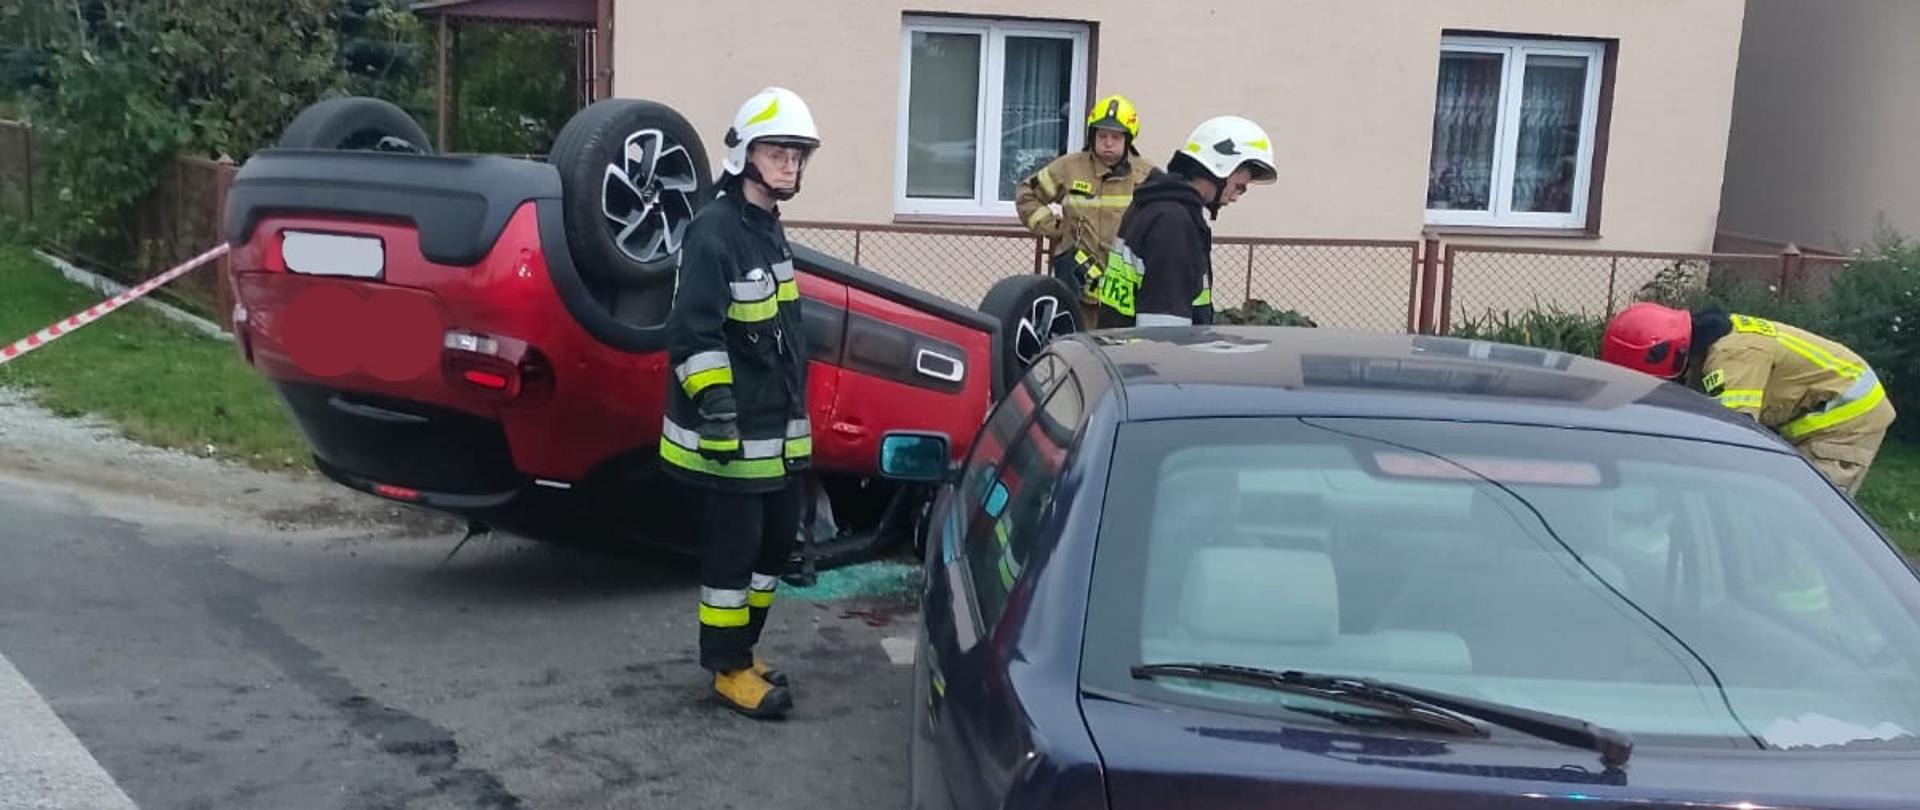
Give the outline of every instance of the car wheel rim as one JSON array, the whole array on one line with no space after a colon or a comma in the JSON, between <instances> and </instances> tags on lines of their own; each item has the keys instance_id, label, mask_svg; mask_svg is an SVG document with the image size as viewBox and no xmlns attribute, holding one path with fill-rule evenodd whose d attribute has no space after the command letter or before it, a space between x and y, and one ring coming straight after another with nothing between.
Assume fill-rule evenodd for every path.
<instances>
[{"instance_id":1,"label":"car wheel rim","mask_svg":"<svg viewBox=\"0 0 1920 810\"><path fill-rule=\"evenodd\" d=\"M360 150L420 154L426 154L425 148L404 137L381 130L357 130L341 138L334 148L342 150Z\"/></svg>"},{"instance_id":2,"label":"car wheel rim","mask_svg":"<svg viewBox=\"0 0 1920 810\"><path fill-rule=\"evenodd\" d=\"M398 136L387 135L380 138L375 147L375 151L390 152L396 152L423 155L428 153L424 146Z\"/></svg>"},{"instance_id":3,"label":"car wheel rim","mask_svg":"<svg viewBox=\"0 0 1920 810\"><path fill-rule=\"evenodd\" d=\"M1070 309L1063 306L1057 297L1048 295L1035 298L1016 326L1012 350L1019 367L1023 369L1031 365L1052 339L1075 331L1074 317Z\"/></svg>"},{"instance_id":4,"label":"car wheel rim","mask_svg":"<svg viewBox=\"0 0 1920 810\"><path fill-rule=\"evenodd\" d=\"M695 212L694 197L698 188L698 171L688 151L655 128L635 132L626 138L618 160L606 166L602 198L603 212L613 233L614 244L621 253L637 263L652 263L678 252L684 230Z\"/></svg>"}]
</instances>

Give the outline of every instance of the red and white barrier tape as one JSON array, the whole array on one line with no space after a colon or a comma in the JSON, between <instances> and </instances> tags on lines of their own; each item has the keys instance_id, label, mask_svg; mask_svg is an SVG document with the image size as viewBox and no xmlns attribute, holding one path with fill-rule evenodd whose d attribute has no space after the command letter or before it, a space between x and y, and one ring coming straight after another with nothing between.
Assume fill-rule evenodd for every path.
<instances>
[{"instance_id":1,"label":"red and white barrier tape","mask_svg":"<svg viewBox=\"0 0 1920 810\"><path fill-rule=\"evenodd\" d=\"M59 321L0 350L0 366L100 318L205 264L225 255L231 247L223 243L173 268L66 319Z\"/></svg>"}]
</instances>

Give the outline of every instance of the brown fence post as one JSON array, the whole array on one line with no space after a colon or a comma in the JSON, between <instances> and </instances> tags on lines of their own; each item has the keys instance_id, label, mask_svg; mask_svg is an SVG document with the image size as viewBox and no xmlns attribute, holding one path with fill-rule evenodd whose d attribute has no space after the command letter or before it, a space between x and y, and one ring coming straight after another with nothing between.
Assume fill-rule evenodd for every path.
<instances>
[{"instance_id":1,"label":"brown fence post","mask_svg":"<svg viewBox=\"0 0 1920 810\"><path fill-rule=\"evenodd\" d=\"M224 160L214 167L213 179L214 191L214 209L211 223L210 246L224 242L224 215L232 183L237 169ZM232 333L234 327L232 313L235 301L230 280L230 254L221 257L214 265L214 273L216 320L227 333Z\"/></svg>"},{"instance_id":2,"label":"brown fence post","mask_svg":"<svg viewBox=\"0 0 1920 810\"><path fill-rule=\"evenodd\" d=\"M1421 277L1419 303L1418 332L1432 334L1434 327L1434 296L1438 282L1438 263L1440 251L1440 241L1436 235L1426 231L1422 234L1423 244L1421 251Z\"/></svg>"},{"instance_id":3,"label":"brown fence post","mask_svg":"<svg viewBox=\"0 0 1920 810\"><path fill-rule=\"evenodd\" d=\"M854 245L852 263L857 266L860 266L861 259L862 239L862 231L858 229L854 229Z\"/></svg>"},{"instance_id":4,"label":"brown fence post","mask_svg":"<svg viewBox=\"0 0 1920 810\"><path fill-rule=\"evenodd\" d=\"M1413 241L1413 250L1407 251L1407 335L1419 330L1419 311L1421 311L1421 244Z\"/></svg>"},{"instance_id":5,"label":"brown fence post","mask_svg":"<svg viewBox=\"0 0 1920 810\"><path fill-rule=\"evenodd\" d=\"M1253 272L1253 257L1256 246L1249 243L1246 247L1245 285L1243 290L1242 303L1243 310L1253 298L1251 284Z\"/></svg>"},{"instance_id":6,"label":"brown fence post","mask_svg":"<svg viewBox=\"0 0 1920 810\"><path fill-rule=\"evenodd\" d=\"M1045 273L1045 260L1047 253L1045 239L1037 237L1034 240L1035 247L1033 272L1036 276Z\"/></svg>"},{"instance_id":7,"label":"brown fence post","mask_svg":"<svg viewBox=\"0 0 1920 810\"><path fill-rule=\"evenodd\" d=\"M1451 303L1455 274L1455 246L1447 245L1445 249L1440 290L1439 324L1436 334L1445 334L1450 331Z\"/></svg>"},{"instance_id":8,"label":"brown fence post","mask_svg":"<svg viewBox=\"0 0 1920 810\"><path fill-rule=\"evenodd\" d=\"M1610 260L1610 266L1607 296L1606 314L1609 319L1613 316L1616 304L1616 288L1619 256L1612 256Z\"/></svg>"},{"instance_id":9,"label":"brown fence post","mask_svg":"<svg viewBox=\"0 0 1920 810\"><path fill-rule=\"evenodd\" d=\"M33 149L34 143L34 134L32 128L23 124L19 127L24 140L25 164L25 171L24 194L26 210L25 218L30 223L35 221L34 180L36 169Z\"/></svg>"},{"instance_id":10,"label":"brown fence post","mask_svg":"<svg viewBox=\"0 0 1920 810\"><path fill-rule=\"evenodd\" d=\"M1795 244L1789 243L1782 251L1780 255L1781 260L1780 279L1777 296L1779 300L1783 301L1787 300L1791 287L1801 276L1805 254Z\"/></svg>"},{"instance_id":11,"label":"brown fence post","mask_svg":"<svg viewBox=\"0 0 1920 810\"><path fill-rule=\"evenodd\" d=\"M141 269L138 278L144 279L171 265L182 252L181 246L189 236L182 235L182 225L188 209L185 198L187 194L187 182L186 163L176 157L170 164L170 192L168 204L171 209L160 214L159 228L163 229L163 245L158 252L159 261Z\"/></svg>"}]
</instances>

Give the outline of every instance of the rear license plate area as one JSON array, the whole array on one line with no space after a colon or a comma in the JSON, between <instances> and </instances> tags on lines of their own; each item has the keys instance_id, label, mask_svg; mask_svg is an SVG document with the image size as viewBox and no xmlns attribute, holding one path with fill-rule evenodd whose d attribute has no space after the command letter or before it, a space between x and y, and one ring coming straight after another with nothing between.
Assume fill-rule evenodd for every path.
<instances>
[{"instance_id":1,"label":"rear license plate area","mask_svg":"<svg viewBox=\"0 0 1920 810\"><path fill-rule=\"evenodd\" d=\"M376 237L358 236L290 230L283 232L282 254L288 271L308 275L336 276L367 279L380 279L384 272L384 241Z\"/></svg>"}]
</instances>

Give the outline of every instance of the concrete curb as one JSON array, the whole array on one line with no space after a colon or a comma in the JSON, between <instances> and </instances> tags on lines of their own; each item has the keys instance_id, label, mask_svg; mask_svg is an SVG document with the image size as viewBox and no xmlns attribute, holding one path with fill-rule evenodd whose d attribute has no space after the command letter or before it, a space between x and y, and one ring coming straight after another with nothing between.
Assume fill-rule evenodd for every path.
<instances>
[{"instance_id":1,"label":"concrete curb","mask_svg":"<svg viewBox=\"0 0 1920 810\"><path fill-rule=\"evenodd\" d=\"M70 262L36 248L34 254L57 269L69 280L108 295L115 295L128 290L127 286L77 267ZM211 321L152 298L141 298L136 303L150 307L164 316L215 339L232 342L233 336Z\"/></svg>"}]
</instances>

